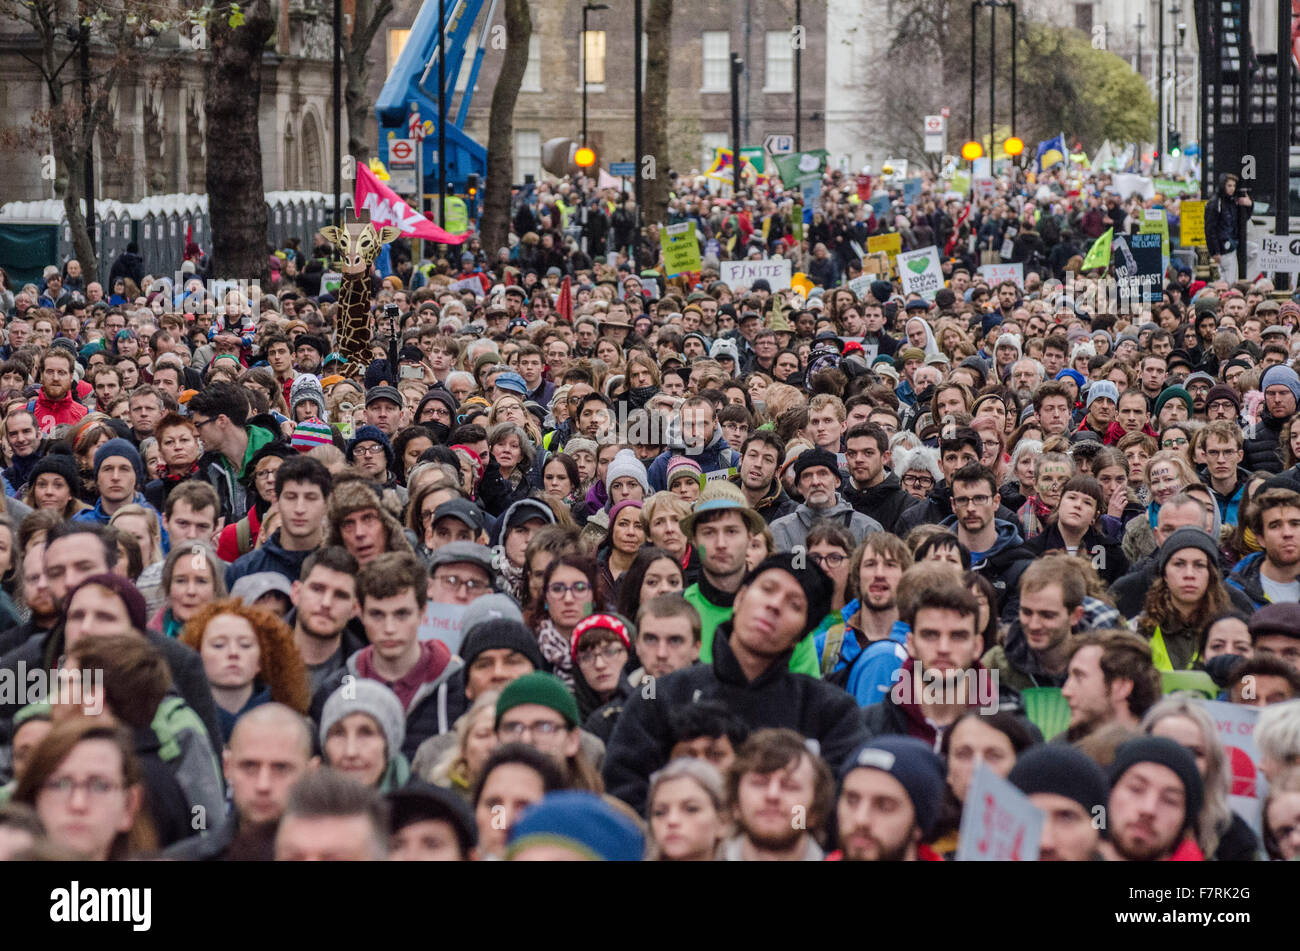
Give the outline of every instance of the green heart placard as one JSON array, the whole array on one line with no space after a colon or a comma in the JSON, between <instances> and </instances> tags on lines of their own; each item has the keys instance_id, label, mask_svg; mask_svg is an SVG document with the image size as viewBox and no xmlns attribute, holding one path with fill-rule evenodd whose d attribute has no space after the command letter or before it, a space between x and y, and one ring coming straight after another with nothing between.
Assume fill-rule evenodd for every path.
<instances>
[{"instance_id":1,"label":"green heart placard","mask_svg":"<svg viewBox=\"0 0 1300 951\"><path fill-rule=\"evenodd\" d=\"M913 273L920 275L926 271L929 263L928 258L912 259L906 263L908 267Z\"/></svg>"}]
</instances>

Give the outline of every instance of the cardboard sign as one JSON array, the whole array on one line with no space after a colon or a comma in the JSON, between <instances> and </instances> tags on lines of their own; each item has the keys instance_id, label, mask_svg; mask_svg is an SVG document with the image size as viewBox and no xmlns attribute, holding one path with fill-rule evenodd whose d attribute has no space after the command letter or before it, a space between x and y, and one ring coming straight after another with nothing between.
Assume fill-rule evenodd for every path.
<instances>
[{"instance_id":1,"label":"cardboard sign","mask_svg":"<svg viewBox=\"0 0 1300 951\"><path fill-rule=\"evenodd\" d=\"M1044 814L1019 790L982 762L977 765L968 789L963 811L955 861L1038 861Z\"/></svg>"},{"instance_id":2,"label":"cardboard sign","mask_svg":"<svg viewBox=\"0 0 1300 951\"><path fill-rule=\"evenodd\" d=\"M987 176L977 176L974 180L974 193L977 199L990 199L995 197L997 189L995 179Z\"/></svg>"},{"instance_id":3,"label":"cardboard sign","mask_svg":"<svg viewBox=\"0 0 1300 951\"><path fill-rule=\"evenodd\" d=\"M892 262L901 251L901 234L891 233L868 236L866 249L868 254L883 252L887 254Z\"/></svg>"},{"instance_id":4,"label":"cardboard sign","mask_svg":"<svg viewBox=\"0 0 1300 951\"><path fill-rule=\"evenodd\" d=\"M938 250L934 245L929 247L898 255L896 261L902 284L904 294L918 293L927 300L932 301L937 291L945 285Z\"/></svg>"},{"instance_id":5,"label":"cardboard sign","mask_svg":"<svg viewBox=\"0 0 1300 951\"><path fill-rule=\"evenodd\" d=\"M667 276L672 277L681 273L701 271L702 263L694 222L687 221L668 226L660 231L661 244Z\"/></svg>"},{"instance_id":6,"label":"cardboard sign","mask_svg":"<svg viewBox=\"0 0 1300 951\"><path fill-rule=\"evenodd\" d=\"M1011 264L1000 264L980 265L979 274L984 277L990 287L994 288L1006 280L1012 280L1022 290L1024 286L1024 263L1013 263Z\"/></svg>"},{"instance_id":7,"label":"cardboard sign","mask_svg":"<svg viewBox=\"0 0 1300 951\"><path fill-rule=\"evenodd\" d=\"M1259 755L1253 736L1259 712L1257 707L1220 701L1200 700L1216 727L1218 737L1224 748L1231 774L1230 807L1258 834L1262 834L1262 807L1267 791L1267 783L1258 768Z\"/></svg>"},{"instance_id":8,"label":"cardboard sign","mask_svg":"<svg viewBox=\"0 0 1300 951\"><path fill-rule=\"evenodd\" d=\"M1163 273L1162 235L1158 233L1140 233L1129 237L1129 245L1136 267L1135 272L1126 276L1138 282L1145 282L1145 301L1150 302L1158 302L1163 299L1161 277Z\"/></svg>"},{"instance_id":9,"label":"cardboard sign","mask_svg":"<svg viewBox=\"0 0 1300 951\"><path fill-rule=\"evenodd\" d=\"M859 277L849 282L847 286L849 290L853 293L858 300L863 300L870 292L870 286L877 279L873 276L868 276L864 271L864 276Z\"/></svg>"},{"instance_id":10,"label":"cardboard sign","mask_svg":"<svg viewBox=\"0 0 1300 951\"><path fill-rule=\"evenodd\" d=\"M791 261L784 259L772 259L755 261L730 261L720 262L720 279L734 290L749 289L758 278L767 280L773 292L791 287L792 269Z\"/></svg>"},{"instance_id":11,"label":"cardboard sign","mask_svg":"<svg viewBox=\"0 0 1300 951\"><path fill-rule=\"evenodd\" d=\"M425 615L418 630L419 641L439 640L446 644L453 654L458 652L461 641L461 622L467 605L427 602Z\"/></svg>"},{"instance_id":12,"label":"cardboard sign","mask_svg":"<svg viewBox=\"0 0 1300 951\"><path fill-rule=\"evenodd\" d=\"M1205 232L1205 210L1206 202L1201 200L1185 200L1180 203L1180 245L1184 247L1194 247L1207 248L1207 244Z\"/></svg>"}]
</instances>

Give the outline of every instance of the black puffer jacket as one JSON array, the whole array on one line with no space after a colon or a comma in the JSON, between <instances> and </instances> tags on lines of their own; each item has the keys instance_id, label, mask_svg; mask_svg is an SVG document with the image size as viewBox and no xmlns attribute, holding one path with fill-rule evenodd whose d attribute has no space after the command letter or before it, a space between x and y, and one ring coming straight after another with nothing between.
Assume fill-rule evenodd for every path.
<instances>
[{"instance_id":1,"label":"black puffer jacket","mask_svg":"<svg viewBox=\"0 0 1300 951\"><path fill-rule=\"evenodd\" d=\"M851 476L844 479L841 488L842 498L856 510L873 518L881 524L884 530L893 533L902 515L916 500L902 488L897 475L890 472L880 484L864 489L854 488Z\"/></svg>"},{"instance_id":2,"label":"black puffer jacket","mask_svg":"<svg viewBox=\"0 0 1300 951\"><path fill-rule=\"evenodd\" d=\"M1262 470L1273 474L1281 473L1283 469L1280 441L1280 432L1286 421L1266 416L1258 422L1248 426L1245 430L1243 467L1252 472Z\"/></svg>"},{"instance_id":3,"label":"black puffer jacket","mask_svg":"<svg viewBox=\"0 0 1300 951\"><path fill-rule=\"evenodd\" d=\"M821 754L836 775L846 757L867 739L860 711L851 696L832 684L788 670L791 651L775 658L769 669L752 681L747 679L730 647L731 621L719 626L712 643L712 663L700 663L657 680L654 697L648 700L641 691L632 692L612 734L602 772L608 791L643 815L650 776L668 761L673 742L669 727L669 713L674 707L703 700L717 700L753 728L790 728L819 743Z\"/></svg>"}]
</instances>

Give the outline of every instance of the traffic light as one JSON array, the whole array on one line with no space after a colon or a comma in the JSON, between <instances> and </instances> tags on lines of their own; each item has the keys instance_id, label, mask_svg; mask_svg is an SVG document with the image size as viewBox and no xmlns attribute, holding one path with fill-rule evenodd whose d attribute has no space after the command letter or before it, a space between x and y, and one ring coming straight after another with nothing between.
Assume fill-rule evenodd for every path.
<instances>
[{"instance_id":1,"label":"traffic light","mask_svg":"<svg viewBox=\"0 0 1300 951\"><path fill-rule=\"evenodd\" d=\"M960 151L961 157L966 160L972 162L983 155L983 147L978 141L972 140L963 144Z\"/></svg>"},{"instance_id":2,"label":"traffic light","mask_svg":"<svg viewBox=\"0 0 1300 951\"><path fill-rule=\"evenodd\" d=\"M1004 150L1007 155L1013 157L1017 157L1024 151L1024 144L1023 140L1015 136L1011 136L1004 141Z\"/></svg>"},{"instance_id":3,"label":"traffic light","mask_svg":"<svg viewBox=\"0 0 1300 951\"><path fill-rule=\"evenodd\" d=\"M1181 140L1180 133L1174 130L1167 131L1167 150L1168 154L1174 157L1178 157L1181 153Z\"/></svg>"},{"instance_id":4,"label":"traffic light","mask_svg":"<svg viewBox=\"0 0 1300 951\"><path fill-rule=\"evenodd\" d=\"M558 177L586 172L600 163L596 149L586 146L582 146L573 140L566 137L559 137L544 142L542 148L542 167L548 172Z\"/></svg>"},{"instance_id":5,"label":"traffic light","mask_svg":"<svg viewBox=\"0 0 1300 951\"><path fill-rule=\"evenodd\" d=\"M477 195L479 184L479 176L475 173L471 173L467 175L467 194L469 198L474 199Z\"/></svg>"}]
</instances>

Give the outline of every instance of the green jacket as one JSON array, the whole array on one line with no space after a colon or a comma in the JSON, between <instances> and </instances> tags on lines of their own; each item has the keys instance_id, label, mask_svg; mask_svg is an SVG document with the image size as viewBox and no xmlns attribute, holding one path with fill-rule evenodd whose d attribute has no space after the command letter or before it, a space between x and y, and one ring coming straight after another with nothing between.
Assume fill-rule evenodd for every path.
<instances>
[{"instance_id":1,"label":"green jacket","mask_svg":"<svg viewBox=\"0 0 1300 951\"><path fill-rule=\"evenodd\" d=\"M701 589L701 581L688 587L682 594L697 610L701 619L701 646L699 655L702 662L711 663L713 637L718 626L730 620L733 614L733 607L729 604L722 606L709 601ZM810 631L795 647L789 663L789 670L820 679L820 667L812 633Z\"/></svg>"}]
</instances>

